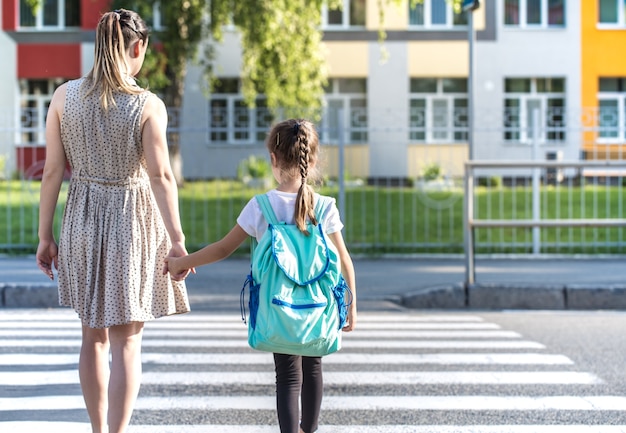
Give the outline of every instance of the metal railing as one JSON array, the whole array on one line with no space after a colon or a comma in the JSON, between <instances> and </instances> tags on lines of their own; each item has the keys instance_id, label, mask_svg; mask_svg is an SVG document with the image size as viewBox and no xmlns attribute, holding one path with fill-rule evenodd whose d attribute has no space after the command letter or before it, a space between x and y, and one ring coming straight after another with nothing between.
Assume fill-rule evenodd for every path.
<instances>
[{"instance_id":1,"label":"metal railing","mask_svg":"<svg viewBox=\"0 0 626 433\"><path fill-rule=\"evenodd\" d=\"M533 228L533 254L539 254L541 245L539 228L566 227L626 227L626 218L541 218L540 179L540 169L560 169L565 168L576 169L580 172L584 169L600 170L626 168L626 161L619 161L584 162L576 161L468 161L465 165L464 192L464 239L465 261L465 282L467 286L476 283L475 266L475 230L479 228ZM532 169L532 218L520 219L516 218L506 219L476 218L475 195L476 180L475 171L479 169L498 170L511 169Z\"/></svg>"}]
</instances>

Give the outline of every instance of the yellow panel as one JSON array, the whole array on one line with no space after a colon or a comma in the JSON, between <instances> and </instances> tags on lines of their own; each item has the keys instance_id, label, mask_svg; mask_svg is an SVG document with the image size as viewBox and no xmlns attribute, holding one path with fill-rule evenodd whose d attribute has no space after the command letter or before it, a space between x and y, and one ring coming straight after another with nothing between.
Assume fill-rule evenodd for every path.
<instances>
[{"instance_id":1,"label":"yellow panel","mask_svg":"<svg viewBox=\"0 0 626 433\"><path fill-rule=\"evenodd\" d=\"M457 76L467 76L469 59L468 48L467 42L463 41L430 41L426 42L410 42L408 48L408 72L411 77L423 77L442 76L446 77Z\"/></svg>"},{"instance_id":2,"label":"yellow panel","mask_svg":"<svg viewBox=\"0 0 626 433\"><path fill-rule=\"evenodd\" d=\"M369 145L350 145L345 148L344 160L348 177L355 178L367 178L369 175ZM326 176L337 177L339 172L339 158L338 147L333 145L326 145L323 147L322 162L322 170Z\"/></svg>"},{"instance_id":3,"label":"yellow panel","mask_svg":"<svg viewBox=\"0 0 626 433\"><path fill-rule=\"evenodd\" d=\"M408 145L408 159L407 164L408 176L412 178L416 178L421 176L425 167L432 164L436 164L440 166L445 176L460 177L464 176L464 164L467 159L468 151L466 144L439 144L435 145L419 144Z\"/></svg>"},{"instance_id":4,"label":"yellow panel","mask_svg":"<svg viewBox=\"0 0 626 433\"><path fill-rule=\"evenodd\" d=\"M481 4L480 8L473 13L473 19L474 29L477 31L484 30L486 21L485 16L485 8L484 3L481 3Z\"/></svg>"},{"instance_id":5,"label":"yellow panel","mask_svg":"<svg viewBox=\"0 0 626 433\"><path fill-rule=\"evenodd\" d=\"M329 76L334 78L341 77L368 77L368 43L360 41L330 41L324 43L327 53L327 60L329 71Z\"/></svg>"},{"instance_id":6,"label":"yellow panel","mask_svg":"<svg viewBox=\"0 0 626 433\"><path fill-rule=\"evenodd\" d=\"M379 3L383 3L384 16L384 20L382 24L382 29L387 30L407 30L409 19L408 13L409 5L409 0L383 0L381 1L367 1L366 29L370 30L377 31L381 28L379 10ZM478 10L474 12L474 28L477 30L483 30L485 27L485 7L481 6Z\"/></svg>"},{"instance_id":7,"label":"yellow panel","mask_svg":"<svg viewBox=\"0 0 626 433\"><path fill-rule=\"evenodd\" d=\"M406 30L408 27L408 1L383 1L384 20L382 26L383 30ZM366 26L368 30L378 31L381 28L379 10L380 10L378 1L367 1L367 7Z\"/></svg>"}]
</instances>

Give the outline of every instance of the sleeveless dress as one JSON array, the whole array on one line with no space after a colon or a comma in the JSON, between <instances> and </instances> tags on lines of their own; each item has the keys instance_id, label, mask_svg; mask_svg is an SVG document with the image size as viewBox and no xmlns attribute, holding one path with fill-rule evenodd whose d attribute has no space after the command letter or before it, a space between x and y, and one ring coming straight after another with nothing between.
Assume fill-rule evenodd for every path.
<instances>
[{"instance_id":1,"label":"sleeveless dress","mask_svg":"<svg viewBox=\"0 0 626 433\"><path fill-rule=\"evenodd\" d=\"M137 321L144 322L168 315L188 312L190 308L185 283L172 281L169 275L162 275L165 257L172 246L151 189L141 141L141 119L143 108L150 92L146 91L136 95L114 93L115 104L106 111L100 107L97 91L84 98L83 79L68 81L61 127L61 137L65 153L72 168L72 172L59 240L58 269L59 304L74 308L84 325L93 328L103 328Z\"/></svg>"}]
</instances>

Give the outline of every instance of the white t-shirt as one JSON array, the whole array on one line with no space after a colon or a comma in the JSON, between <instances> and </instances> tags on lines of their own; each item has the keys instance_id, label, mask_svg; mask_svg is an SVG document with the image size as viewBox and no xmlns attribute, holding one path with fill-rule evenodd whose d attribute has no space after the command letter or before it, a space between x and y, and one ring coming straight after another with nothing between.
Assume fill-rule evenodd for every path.
<instances>
[{"instance_id":1,"label":"white t-shirt","mask_svg":"<svg viewBox=\"0 0 626 433\"><path fill-rule=\"evenodd\" d=\"M252 198L243 209L237 219L237 222L247 234L260 240L264 233L268 227L268 223L263 216L261 209L256 199ZM294 216L295 204L297 193L291 193L283 192L273 189L267 193L270 203L278 221L284 222L288 224L295 224ZM343 227L337 207L333 199L332 205L328 206L321 219L322 226L325 232L329 234L340 231ZM315 203L319 199L319 194L315 193Z\"/></svg>"}]
</instances>

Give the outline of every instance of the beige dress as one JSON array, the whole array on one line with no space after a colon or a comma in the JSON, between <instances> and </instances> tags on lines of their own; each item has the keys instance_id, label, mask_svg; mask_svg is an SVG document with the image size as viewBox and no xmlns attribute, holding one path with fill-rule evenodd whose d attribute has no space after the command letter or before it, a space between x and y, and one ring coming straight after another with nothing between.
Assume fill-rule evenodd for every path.
<instances>
[{"instance_id":1,"label":"beige dress","mask_svg":"<svg viewBox=\"0 0 626 433\"><path fill-rule=\"evenodd\" d=\"M81 86L83 79L68 82L64 110L61 125L61 136L65 153L72 168L72 172L59 242L59 304L74 308L85 326L101 328L137 321L148 321L162 316L189 312L189 303L184 283L172 281L169 276L162 274L163 264L171 244L151 189L141 142L141 115L150 92L133 95L118 93L114 95L116 104L106 112L100 106L97 93L84 98Z\"/></svg>"}]
</instances>

